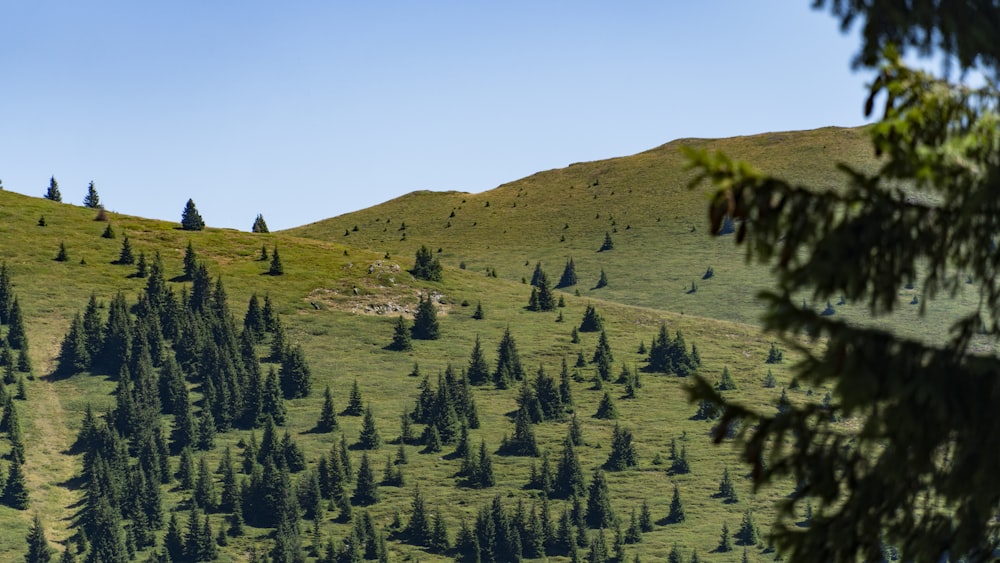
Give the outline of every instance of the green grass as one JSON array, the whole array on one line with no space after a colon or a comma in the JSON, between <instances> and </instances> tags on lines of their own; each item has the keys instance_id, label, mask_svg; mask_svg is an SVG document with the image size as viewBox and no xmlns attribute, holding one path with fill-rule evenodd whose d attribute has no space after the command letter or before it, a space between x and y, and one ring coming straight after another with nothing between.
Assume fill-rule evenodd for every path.
<instances>
[{"instance_id":1,"label":"green grass","mask_svg":"<svg viewBox=\"0 0 1000 563\"><path fill-rule=\"evenodd\" d=\"M509 326L528 374L542 366L555 376L564 357L572 365L580 349L589 358L597 342L596 334L581 334L581 344L571 344L570 333L590 303L602 314L616 359L612 373L645 364L636 351L641 340L648 346L662 321L700 348L703 375L714 381L727 365L741 389L729 393L758 408L774 403L782 390L762 388L770 340L754 326L762 309L753 296L769 282L766 268L747 264L729 237L709 238L704 221L707 188L689 192L678 145L713 146L804 182L834 187L839 179L833 164L841 159L871 167L861 129L829 129L713 141L682 140L630 157L577 165L541 173L482 194L418 192L360 212L284 232L264 235L217 229L189 234L174 224L109 213L118 239L100 238L106 224L93 219L95 211L0 191L0 261L6 261L26 317L36 378L28 383L29 401L18 405L26 438L33 507L24 513L0 506L0 560L13 560L21 554L32 513L40 513L53 543L67 539L80 492L66 485L80 471L80 458L67 455L88 402L99 412L112 405L114 384L101 375L48 378L70 320L93 292L105 304L120 290L133 302L145 281L129 277L134 267L113 265L126 232L136 253L162 254L168 278L181 275L183 254L189 240L214 276L222 276L233 312L241 319L251 293L271 296L293 341L302 344L314 375L312 396L289 402L288 427L312 465L340 434L308 434L319 416L323 388L330 384L338 410L344 408L351 384L357 380L385 442L399 435L399 414L414 407L418 380L407 375L415 363L434 380L447 365L464 368L478 334L491 364L503 331ZM738 561L743 551L712 555L723 521L734 533L746 508L753 508L762 530L773 519L773 502L788 491L773 489L754 495L734 450L710 444L710 423L689 420L696 408L687 402L685 379L645 373L638 399L621 400L622 386L610 385L623 425L635 433L641 467L609 476L614 508L627 525L630 510L648 499L656 521L666 516L674 481L680 486L689 521L678 525L660 525L627 553L662 561L674 543L711 561ZM405 488L382 487L382 500L370 509L378 525L388 524L397 509L406 517L418 482L431 510L444 512L453 538L463 517L471 522L480 506L499 494L511 509L519 498L531 503L535 493L525 490L531 459L494 456L498 486L484 490L455 487L458 462L409 447ZM415 306L419 292L442 293L441 340L415 343L413 352L387 352L396 310ZM572 388L586 443L578 452L587 477L607 459L613 422L591 418L604 391L590 390L591 366ZM561 293L566 301L563 324L555 322L558 314L525 311L530 289L521 282L540 260L554 282L569 256L576 262L580 285ZM498 391L488 386L474 390L483 429L471 431L474 445L483 438L493 452L511 431L516 390ZM406 273L420 244L430 247L446 266L443 283L419 282ZM673 477L651 462L657 454L666 457L672 437L687 446L693 473ZM550 421L535 428L540 446L557 456L568 423ZM741 502L729 506L712 497L726 465L734 476ZM267 263L257 260L261 246L280 249L285 276L266 276ZM218 448L207 454L213 469L226 445L238 456L237 443L250 433L237 430L217 437ZM255 530L223 552L235 561L252 542L266 544L269 530ZM438 559L415 547L390 541L393 561ZM933 328L966 304L962 295L924 321ZM337 417L349 443L357 440L361 418ZM377 477L396 446L386 445L372 457ZM341 540L347 529L326 516L322 531ZM597 253L605 233L617 228L614 251ZM858 320L866 319L862 305L847 305L837 312ZM591 289L603 267L611 280L607 288ZM53 261L61 241L66 244L69 262ZM164 498L169 509L184 499L173 489ZM793 400L820 400L803 390L789 392ZM785 384L789 358L773 372ZM485 320L471 319L477 302L483 302ZM903 322L913 322L916 306L902 312ZM716 271L712 280L700 280L709 265ZM496 269L500 279L484 276L487 267ZM561 512L563 502L552 502L553 516ZM752 560L772 558L752 549ZM698 292L685 293L693 279ZM178 293L185 283L170 283Z\"/></svg>"}]
</instances>

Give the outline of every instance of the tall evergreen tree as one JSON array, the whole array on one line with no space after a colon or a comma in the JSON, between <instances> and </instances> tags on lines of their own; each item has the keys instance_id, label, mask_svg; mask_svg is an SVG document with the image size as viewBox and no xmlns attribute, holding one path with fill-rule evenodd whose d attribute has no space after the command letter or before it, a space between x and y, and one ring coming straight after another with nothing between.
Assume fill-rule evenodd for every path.
<instances>
[{"instance_id":1,"label":"tall evergreen tree","mask_svg":"<svg viewBox=\"0 0 1000 563\"><path fill-rule=\"evenodd\" d=\"M615 524L616 518L610 503L610 495L606 478L604 471L599 468L595 471L588 491L586 521L591 528L610 528Z\"/></svg>"},{"instance_id":2,"label":"tall evergreen tree","mask_svg":"<svg viewBox=\"0 0 1000 563\"><path fill-rule=\"evenodd\" d=\"M388 348L395 351L408 351L412 349L411 334L410 329L402 315L399 315L394 325L393 336Z\"/></svg>"},{"instance_id":3,"label":"tall evergreen tree","mask_svg":"<svg viewBox=\"0 0 1000 563\"><path fill-rule=\"evenodd\" d=\"M376 426L375 420L371 406L367 405L365 411L358 443L358 447L365 450L372 450L379 449L381 445L381 439Z\"/></svg>"},{"instance_id":4,"label":"tall evergreen tree","mask_svg":"<svg viewBox=\"0 0 1000 563\"><path fill-rule=\"evenodd\" d=\"M513 436L507 439L501 444L500 453L506 455L528 456L537 457L539 453L535 436L527 410L523 406L517 410L515 417L515 427Z\"/></svg>"},{"instance_id":5,"label":"tall evergreen tree","mask_svg":"<svg viewBox=\"0 0 1000 563\"><path fill-rule=\"evenodd\" d=\"M123 265L131 265L135 263L135 258L128 235L126 234L123 238L119 256L115 263Z\"/></svg>"},{"instance_id":6,"label":"tall evergreen tree","mask_svg":"<svg viewBox=\"0 0 1000 563\"><path fill-rule=\"evenodd\" d=\"M272 276L279 276L284 274L284 269L276 244L272 250L268 274Z\"/></svg>"},{"instance_id":7,"label":"tall evergreen tree","mask_svg":"<svg viewBox=\"0 0 1000 563\"><path fill-rule=\"evenodd\" d=\"M6 262L0 262L0 325L9 323L9 316L14 297L14 293L9 271Z\"/></svg>"},{"instance_id":8,"label":"tall evergreen tree","mask_svg":"<svg viewBox=\"0 0 1000 563\"><path fill-rule=\"evenodd\" d=\"M92 180L89 184L87 193L83 200L83 205L87 208L96 209L101 207L100 199L93 181Z\"/></svg>"},{"instance_id":9,"label":"tall evergreen tree","mask_svg":"<svg viewBox=\"0 0 1000 563\"><path fill-rule=\"evenodd\" d=\"M437 313L436 308L430 295L423 295L420 297L411 332L412 337L419 340L437 340L440 336L440 330L437 318Z\"/></svg>"},{"instance_id":10,"label":"tall evergreen tree","mask_svg":"<svg viewBox=\"0 0 1000 563\"><path fill-rule=\"evenodd\" d=\"M581 466L575 450L574 444L568 434L563 443L563 447L556 470L556 476L554 480L552 496L556 498L568 499L576 495L583 495L585 488L584 479Z\"/></svg>"},{"instance_id":11,"label":"tall evergreen tree","mask_svg":"<svg viewBox=\"0 0 1000 563\"><path fill-rule=\"evenodd\" d=\"M411 272L415 278L428 281L441 281L443 277L442 274L442 268L440 263L426 246L423 245L417 250L415 260L414 267Z\"/></svg>"},{"instance_id":12,"label":"tall evergreen tree","mask_svg":"<svg viewBox=\"0 0 1000 563\"><path fill-rule=\"evenodd\" d=\"M262 214L258 214L255 219L253 223L251 231L254 233L269 233L269 230L265 221Z\"/></svg>"},{"instance_id":13,"label":"tall evergreen tree","mask_svg":"<svg viewBox=\"0 0 1000 563\"><path fill-rule=\"evenodd\" d=\"M470 358L469 364L466 373L469 382L474 385L484 384L490 377L489 370L489 366L482 350L480 338L477 333L475 343Z\"/></svg>"},{"instance_id":14,"label":"tall evergreen tree","mask_svg":"<svg viewBox=\"0 0 1000 563\"><path fill-rule=\"evenodd\" d=\"M608 391L606 391L600 402L597 411L594 416L600 419L617 419L617 411L614 403Z\"/></svg>"},{"instance_id":15,"label":"tall evergreen tree","mask_svg":"<svg viewBox=\"0 0 1000 563\"><path fill-rule=\"evenodd\" d=\"M311 389L311 370L299 345L288 348L281 361L280 381L283 394L286 399L307 397Z\"/></svg>"},{"instance_id":16,"label":"tall evergreen tree","mask_svg":"<svg viewBox=\"0 0 1000 563\"><path fill-rule=\"evenodd\" d=\"M205 223L197 209L192 199L189 199L185 205L181 218L181 226L183 230L190 231L202 231L205 227Z\"/></svg>"},{"instance_id":17,"label":"tall evergreen tree","mask_svg":"<svg viewBox=\"0 0 1000 563\"><path fill-rule=\"evenodd\" d=\"M556 288L561 288L570 287L577 284L577 276L575 268L575 263L571 257L567 261L562 274Z\"/></svg>"},{"instance_id":18,"label":"tall evergreen tree","mask_svg":"<svg viewBox=\"0 0 1000 563\"><path fill-rule=\"evenodd\" d=\"M347 406L343 412L344 415L353 416L361 416L364 412L364 403L357 378L355 379L349 394Z\"/></svg>"},{"instance_id":19,"label":"tall evergreen tree","mask_svg":"<svg viewBox=\"0 0 1000 563\"><path fill-rule=\"evenodd\" d=\"M53 175L50 179L50 182L46 191L43 198L53 201L58 202L62 202L62 197L60 192L58 183Z\"/></svg>"},{"instance_id":20,"label":"tall evergreen tree","mask_svg":"<svg viewBox=\"0 0 1000 563\"><path fill-rule=\"evenodd\" d=\"M677 484L675 482L673 489L673 494L669 509L669 512L666 520L671 523L680 523L684 521L686 517L683 505Z\"/></svg>"},{"instance_id":21,"label":"tall evergreen tree","mask_svg":"<svg viewBox=\"0 0 1000 563\"><path fill-rule=\"evenodd\" d=\"M351 501L354 505L367 506L378 502L378 486L367 452L363 452L359 467L355 491Z\"/></svg>"},{"instance_id":22,"label":"tall evergreen tree","mask_svg":"<svg viewBox=\"0 0 1000 563\"><path fill-rule=\"evenodd\" d=\"M85 336L81 317L78 312L71 322L69 331L62 341L57 370L62 373L71 374L86 370L90 365L90 357L87 350Z\"/></svg>"},{"instance_id":23,"label":"tall evergreen tree","mask_svg":"<svg viewBox=\"0 0 1000 563\"><path fill-rule=\"evenodd\" d=\"M605 237L601 246L599 249L599 252L609 251L614 249L614 244L609 232L606 232Z\"/></svg>"},{"instance_id":24,"label":"tall evergreen tree","mask_svg":"<svg viewBox=\"0 0 1000 563\"><path fill-rule=\"evenodd\" d=\"M324 401L316 428L317 432L326 433L331 432L339 426L336 417L331 392L328 384L324 391Z\"/></svg>"},{"instance_id":25,"label":"tall evergreen tree","mask_svg":"<svg viewBox=\"0 0 1000 563\"><path fill-rule=\"evenodd\" d=\"M761 541L760 533L754 520L752 509L747 509L744 514L740 527L735 536L738 545L747 546L751 546L758 545Z\"/></svg>"},{"instance_id":26,"label":"tall evergreen tree","mask_svg":"<svg viewBox=\"0 0 1000 563\"><path fill-rule=\"evenodd\" d=\"M592 304L588 304L585 311L579 330L581 332L600 332L603 328L603 321Z\"/></svg>"},{"instance_id":27,"label":"tall evergreen tree","mask_svg":"<svg viewBox=\"0 0 1000 563\"><path fill-rule=\"evenodd\" d=\"M52 551L48 544L42 523L39 515L35 513L32 524L26 537L26 541L28 545L28 550L25 556L25 563L48 563L51 559Z\"/></svg>"},{"instance_id":28,"label":"tall evergreen tree","mask_svg":"<svg viewBox=\"0 0 1000 563\"><path fill-rule=\"evenodd\" d=\"M620 471L637 466L638 464L636 449L632 441L633 437L631 430L622 428L617 423L613 430L611 449L608 459L604 464L604 468L610 471Z\"/></svg>"},{"instance_id":29,"label":"tall evergreen tree","mask_svg":"<svg viewBox=\"0 0 1000 563\"><path fill-rule=\"evenodd\" d=\"M421 546L428 546L430 542L432 534L432 525L430 515L427 510L419 485L415 488L411 506L411 515L406 527L401 532L409 544Z\"/></svg>"},{"instance_id":30,"label":"tall evergreen tree","mask_svg":"<svg viewBox=\"0 0 1000 563\"><path fill-rule=\"evenodd\" d=\"M504 389L509 387L516 381L521 381L525 378L525 373L521 363L515 340L511 334L508 326L498 346L496 367L493 375L493 379L497 388Z\"/></svg>"},{"instance_id":31,"label":"tall evergreen tree","mask_svg":"<svg viewBox=\"0 0 1000 563\"><path fill-rule=\"evenodd\" d=\"M716 549L717 552L723 553L728 552L732 550L732 544L729 529L727 523L723 522L720 537L719 543Z\"/></svg>"},{"instance_id":32,"label":"tall evergreen tree","mask_svg":"<svg viewBox=\"0 0 1000 563\"><path fill-rule=\"evenodd\" d=\"M718 492L716 496L724 499L728 503L733 503L738 502L738 498L735 486L730 476L727 466L725 466L719 485Z\"/></svg>"}]
</instances>

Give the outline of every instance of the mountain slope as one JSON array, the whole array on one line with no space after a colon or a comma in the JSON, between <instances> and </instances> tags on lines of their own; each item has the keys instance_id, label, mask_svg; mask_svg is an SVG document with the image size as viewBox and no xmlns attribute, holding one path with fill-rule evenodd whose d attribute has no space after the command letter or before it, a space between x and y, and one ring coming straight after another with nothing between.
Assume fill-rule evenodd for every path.
<instances>
[{"instance_id":1,"label":"mountain slope","mask_svg":"<svg viewBox=\"0 0 1000 563\"><path fill-rule=\"evenodd\" d=\"M691 191L680 146L720 150L773 173L814 186L834 188L841 184L842 174L835 168L840 161L870 170L874 165L864 129L825 128L811 131L776 133L717 140L683 139L632 156L579 164L539 173L479 194L415 192L374 207L289 230L289 234L349 244L395 255L411 255L422 244L436 251L444 264L481 272L492 269L503 279L528 279L539 260L551 280L557 281L567 260L573 258L580 282L573 289L585 296L743 322L755 322L759 313L753 296L767 281L765 269L745 265L729 237L706 237L705 209L708 185ZM614 251L598 252L607 233L614 241ZM602 268L608 276L608 287L595 290ZM687 296L693 281L698 287L698 300ZM708 267L714 268L715 279L701 281Z\"/></svg>"},{"instance_id":2,"label":"mountain slope","mask_svg":"<svg viewBox=\"0 0 1000 563\"><path fill-rule=\"evenodd\" d=\"M735 528L743 512L752 507L763 524L773 515L772 503L782 492L773 490L751 498L745 478L737 481L743 501L730 505L713 498L723 467L739 464L733 452L710 445L707 422L690 419L696 408L687 403L684 378L646 373L637 398L624 399L623 385L605 381L602 390L594 388L595 365L572 368L579 354L590 359L599 335L585 332L575 344L572 334L590 303L602 314L615 359L612 374L645 366L645 355L636 352L640 342L649 345L662 321L699 347L706 376L713 379L728 365L749 404L761 405L776 400L780 390L761 387L768 344L752 327L612 303L596 294L580 297L560 292L567 306L545 314L525 310L528 289L516 280L497 279L447 266L441 283L422 282L407 274L413 259L403 251L388 258L382 253L280 233L263 235L216 229L184 232L175 224L109 213L109 223L94 220L96 211L0 191L0 262L5 263L25 318L34 373L24 374L27 399L14 401L25 436L31 507L25 512L0 505L0 560L19 558L32 514L42 515L50 541L60 548L74 532L81 505L81 456L71 449L88 404L100 414L115 406L115 374L83 373L68 376L54 373L59 347L74 314L83 310L91 293L105 305L120 291L132 304L145 285L132 266L116 264L126 233L135 254L161 255L171 289L178 295L191 290L191 282L181 279L183 255L189 242L214 278L222 276L230 307L240 322L250 294L270 296L292 341L302 346L313 371L313 394L289 401L286 428L303 451L310 471L341 434L352 444L360 434L360 417L339 416L341 430L332 434L311 433L322 406L322 389L330 385L338 412L346 405L350 388L356 380L386 442L398 436L401 413L414 410L420 379L409 376L417 363L435 386L436 376L450 365L462 369L478 336L490 365L495 365L497 345L506 329L516 338L524 368L532 379L540 368L556 376L564 359L577 377L570 383L585 442L577 451L588 482L607 458L615 424L634 431L640 467L608 476L613 508L627 524L630 509L648 500L655 520L665 518L672 483L681 487L690 520L682 525L659 524L627 553L662 559L675 542L687 553L713 549L722 521ZM453 539L462 519L472 523L478 510L499 494L511 512L519 499L529 506L540 501L536 493L525 488L534 458L493 455L498 485L486 489L468 488L455 476L462 460L447 458L453 444L437 454L422 453L421 446L407 445L406 486L381 488L383 500L368 509L379 529L387 529L397 512L406 519L417 483L433 511L443 513ZM473 388L482 427L471 431L472 442L494 453L511 430L518 389L499 390L489 385ZM395 315L413 310L419 292L437 294L442 339L415 342L413 352L387 351ZM242 560L249 548L271 549L270 529L253 528L222 551L224 560ZM239 457L252 432L240 428L217 436L216 448L204 454L210 467L216 467L226 446ZM569 423L565 420L535 425L539 446L557 458ZM653 460L666 458L672 438L687 450L693 473L671 476ZM389 548L392 560L441 558L423 548L390 537ZM164 484L164 510L186 519L190 493ZM350 529L330 511L319 525L323 538L345 539ZM262 248L281 251L285 275L264 276L269 266L258 258ZM609 390L620 413L617 421L593 418L604 392ZM396 446L388 443L372 455L377 472L395 454ZM195 413L203 394L196 380L189 382ZM475 303L482 303L487 318L477 321L472 315ZM211 524L219 530L228 515L214 512ZM9 440L0 434L0 455L9 454ZM553 500L552 513L557 518L567 503ZM62 242L69 260L54 260ZM100 236L110 223L117 238ZM161 423L168 432L173 420L164 414ZM780 365L773 367L779 380L785 379ZM350 453L356 468L362 452Z\"/></svg>"}]
</instances>

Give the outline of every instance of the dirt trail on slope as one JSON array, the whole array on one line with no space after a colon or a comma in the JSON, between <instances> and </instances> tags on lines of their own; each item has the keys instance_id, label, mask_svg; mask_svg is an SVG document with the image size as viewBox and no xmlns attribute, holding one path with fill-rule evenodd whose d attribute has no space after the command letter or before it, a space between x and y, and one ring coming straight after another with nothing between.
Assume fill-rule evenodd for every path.
<instances>
[{"instance_id":1,"label":"dirt trail on slope","mask_svg":"<svg viewBox=\"0 0 1000 563\"><path fill-rule=\"evenodd\" d=\"M28 388L28 400L24 402L18 401L20 419L31 425L32 431L30 440L26 440L26 460L25 473L30 492L30 506L26 513L31 514L38 513L43 519L49 542L62 542L71 535L72 518L76 510L73 506L80 495L65 486L76 475L77 469L74 458L67 454L73 439L69 434L65 411L55 385L46 379L36 379Z\"/></svg>"}]
</instances>

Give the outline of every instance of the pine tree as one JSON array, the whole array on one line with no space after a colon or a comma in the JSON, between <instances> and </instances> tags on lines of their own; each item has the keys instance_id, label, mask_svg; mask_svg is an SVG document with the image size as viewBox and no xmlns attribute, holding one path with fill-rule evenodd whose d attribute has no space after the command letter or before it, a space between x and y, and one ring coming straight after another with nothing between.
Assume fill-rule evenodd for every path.
<instances>
[{"instance_id":1,"label":"pine tree","mask_svg":"<svg viewBox=\"0 0 1000 563\"><path fill-rule=\"evenodd\" d=\"M136 272L134 273L134 277L142 279L146 278L148 275L148 266L146 258L144 252L140 250L136 264Z\"/></svg>"},{"instance_id":2,"label":"pine tree","mask_svg":"<svg viewBox=\"0 0 1000 563\"><path fill-rule=\"evenodd\" d=\"M476 465L470 480L477 486L483 488L495 486L496 481L491 457L486 447L485 440L482 440L480 446Z\"/></svg>"},{"instance_id":3,"label":"pine tree","mask_svg":"<svg viewBox=\"0 0 1000 563\"><path fill-rule=\"evenodd\" d=\"M482 301L478 302L475 310L472 316L473 319L478 320L483 320L485 317L481 302Z\"/></svg>"},{"instance_id":4,"label":"pine tree","mask_svg":"<svg viewBox=\"0 0 1000 563\"><path fill-rule=\"evenodd\" d=\"M336 417L331 393L329 385L327 385L324 392L324 400L319 419L316 426L316 432L325 433L331 432L338 427L338 423Z\"/></svg>"},{"instance_id":5,"label":"pine tree","mask_svg":"<svg viewBox=\"0 0 1000 563\"><path fill-rule=\"evenodd\" d=\"M603 330L603 321L592 304L588 304L585 311L579 330L581 332L599 332Z\"/></svg>"},{"instance_id":6,"label":"pine tree","mask_svg":"<svg viewBox=\"0 0 1000 563\"><path fill-rule=\"evenodd\" d=\"M415 488L411 506L411 515L406 527L401 531L409 544L421 546L428 546L432 536L432 526L419 485Z\"/></svg>"},{"instance_id":7,"label":"pine tree","mask_svg":"<svg viewBox=\"0 0 1000 563\"><path fill-rule=\"evenodd\" d=\"M44 194L44 198L53 201L58 202L62 202L62 197L59 188L58 183L54 177L52 176L48 187L46 193Z\"/></svg>"},{"instance_id":8,"label":"pine tree","mask_svg":"<svg viewBox=\"0 0 1000 563\"><path fill-rule=\"evenodd\" d=\"M65 262L69 260L68 253L64 242L60 242L59 249L56 256L54 260L58 262Z\"/></svg>"},{"instance_id":9,"label":"pine tree","mask_svg":"<svg viewBox=\"0 0 1000 563\"><path fill-rule=\"evenodd\" d=\"M6 262L0 262L0 325L9 323L9 317L14 297L11 279Z\"/></svg>"},{"instance_id":10,"label":"pine tree","mask_svg":"<svg viewBox=\"0 0 1000 563\"><path fill-rule=\"evenodd\" d=\"M714 387L719 391L737 390L738 388L729 371L728 366L724 366L719 382Z\"/></svg>"},{"instance_id":11,"label":"pine tree","mask_svg":"<svg viewBox=\"0 0 1000 563\"><path fill-rule=\"evenodd\" d=\"M516 346L516 342L507 327L498 347L497 358L497 362L493 377L494 382L497 388L504 389L509 387L513 382L523 380L525 375Z\"/></svg>"},{"instance_id":12,"label":"pine tree","mask_svg":"<svg viewBox=\"0 0 1000 563\"><path fill-rule=\"evenodd\" d=\"M274 424L281 425L285 424L286 414L286 409L277 371L272 365L264 381L262 394L261 409L261 416L270 418ZM262 423L262 419L255 422Z\"/></svg>"},{"instance_id":13,"label":"pine tree","mask_svg":"<svg viewBox=\"0 0 1000 563\"><path fill-rule=\"evenodd\" d=\"M430 295L421 295L414 318L414 323L411 332L412 337L419 340L437 340L440 336L440 329L438 324L436 308Z\"/></svg>"},{"instance_id":14,"label":"pine tree","mask_svg":"<svg viewBox=\"0 0 1000 563\"><path fill-rule=\"evenodd\" d=\"M595 472L588 493L586 519L588 526L592 528L610 528L615 523L616 519L610 503L610 495L605 474L599 467Z\"/></svg>"},{"instance_id":15,"label":"pine tree","mask_svg":"<svg viewBox=\"0 0 1000 563\"><path fill-rule=\"evenodd\" d=\"M416 253L414 268L410 271L415 278L428 281L442 281L443 277L442 272L442 268L440 263L426 246L422 245Z\"/></svg>"},{"instance_id":16,"label":"pine tree","mask_svg":"<svg viewBox=\"0 0 1000 563\"><path fill-rule=\"evenodd\" d=\"M97 209L101 207L100 199L93 181L92 180L89 184L87 193L82 201L85 208Z\"/></svg>"},{"instance_id":17,"label":"pine tree","mask_svg":"<svg viewBox=\"0 0 1000 563\"><path fill-rule=\"evenodd\" d=\"M359 467L355 491L352 500L353 504L361 506L367 506L378 502L378 486L368 457L367 452L363 452Z\"/></svg>"},{"instance_id":18,"label":"pine tree","mask_svg":"<svg viewBox=\"0 0 1000 563\"><path fill-rule=\"evenodd\" d=\"M469 383L476 385L484 384L490 377L489 370L489 366L482 351L481 343L479 335L477 333L475 343L470 358L469 365L466 372Z\"/></svg>"},{"instance_id":19,"label":"pine tree","mask_svg":"<svg viewBox=\"0 0 1000 563\"><path fill-rule=\"evenodd\" d=\"M536 457L539 455L535 434L531 426L530 418L526 408L523 406L517 410L515 417L515 428L513 436L509 439L505 439L500 448L501 453L507 455L527 456Z\"/></svg>"},{"instance_id":20,"label":"pine tree","mask_svg":"<svg viewBox=\"0 0 1000 563\"><path fill-rule=\"evenodd\" d=\"M582 470L573 442L568 434L563 443L563 448L557 465L552 494L554 498L568 499L575 495L583 494L585 486Z\"/></svg>"},{"instance_id":21,"label":"pine tree","mask_svg":"<svg viewBox=\"0 0 1000 563\"><path fill-rule=\"evenodd\" d=\"M71 374L86 370L90 364L90 357L86 347L86 341L81 316L77 312L70 325L70 330L64 338L61 346L57 369L60 373Z\"/></svg>"},{"instance_id":22,"label":"pine tree","mask_svg":"<svg viewBox=\"0 0 1000 563\"><path fill-rule=\"evenodd\" d=\"M388 347L390 350L399 351L408 351L412 349L411 334L410 330L403 316L400 314L394 324L394 328L392 340Z\"/></svg>"},{"instance_id":23,"label":"pine tree","mask_svg":"<svg viewBox=\"0 0 1000 563\"><path fill-rule=\"evenodd\" d=\"M28 550L25 556L26 563L48 563L51 559L52 552L48 544L42 524L39 516L36 513L26 539L28 546Z\"/></svg>"},{"instance_id":24,"label":"pine tree","mask_svg":"<svg viewBox=\"0 0 1000 563\"><path fill-rule=\"evenodd\" d=\"M281 387L284 398L289 399L308 397L311 390L311 370L305 358L303 350L300 346L296 345L287 350L281 360L281 366L279 375Z\"/></svg>"},{"instance_id":25,"label":"pine tree","mask_svg":"<svg viewBox=\"0 0 1000 563\"><path fill-rule=\"evenodd\" d=\"M732 544L728 527L728 525L724 522L722 526L719 543L716 549L717 552L723 553L728 552L732 550Z\"/></svg>"},{"instance_id":26,"label":"pine tree","mask_svg":"<svg viewBox=\"0 0 1000 563\"><path fill-rule=\"evenodd\" d=\"M680 453L673 461L671 467L670 472L675 475L682 474L690 473L690 467L686 453L686 446L682 446Z\"/></svg>"},{"instance_id":27,"label":"pine tree","mask_svg":"<svg viewBox=\"0 0 1000 563\"><path fill-rule=\"evenodd\" d=\"M347 406L342 414L350 416L360 416L365 413L364 403L357 379L355 379L350 392Z\"/></svg>"},{"instance_id":28,"label":"pine tree","mask_svg":"<svg viewBox=\"0 0 1000 563\"><path fill-rule=\"evenodd\" d=\"M262 214L258 214L255 219L252 226L251 232L256 233L269 233L269 230L265 221Z\"/></svg>"},{"instance_id":29,"label":"pine tree","mask_svg":"<svg viewBox=\"0 0 1000 563\"><path fill-rule=\"evenodd\" d=\"M381 445L381 439L376 426L375 419L370 405L365 408L363 421L358 443L358 448L366 450L372 450L379 449Z\"/></svg>"},{"instance_id":30,"label":"pine tree","mask_svg":"<svg viewBox=\"0 0 1000 563\"><path fill-rule=\"evenodd\" d=\"M283 265L280 258L277 246L275 245L271 253L270 266L269 264L268 275L275 276L279 276L284 274Z\"/></svg>"},{"instance_id":31,"label":"pine tree","mask_svg":"<svg viewBox=\"0 0 1000 563\"><path fill-rule=\"evenodd\" d=\"M614 244L610 236L610 233L606 232L604 240L599 250L601 252L608 251L614 249Z\"/></svg>"},{"instance_id":32,"label":"pine tree","mask_svg":"<svg viewBox=\"0 0 1000 563\"><path fill-rule=\"evenodd\" d=\"M562 274L556 288L561 288L570 287L577 284L577 277L575 269L575 263L571 257L567 261Z\"/></svg>"},{"instance_id":33,"label":"pine tree","mask_svg":"<svg viewBox=\"0 0 1000 563\"><path fill-rule=\"evenodd\" d=\"M648 501L644 498L641 508L639 518L639 528L642 533L650 532L654 529L652 515L649 506Z\"/></svg>"},{"instance_id":34,"label":"pine tree","mask_svg":"<svg viewBox=\"0 0 1000 563\"><path fill-rule=\"evenodd\" d=\"M773 388L777 386L777 381L771 370L772 369L768 369L767 373L763 381L763 388Z\"/></svg>"},{"instance_id":35,"label":"pine tree","mask_svg":"<svg viewBox=\"0 0 1000 563\"><path fill-rule=\"evenodd\" d=\"M183 230L190 231L202 231L205 227L205 223L198 211L192 199L189 199L186 204L181 217L181 226Z\"/></svg>"},{"instance_id":36,"label":"pine tree","mask_svg":"<svg viewBox=\"0 0 1000 563\"><path fill-rule=\"evenodd\" d=\"M195 476L194 469L194 465L190 448L184 447L179 454L178 469L176 476L180 484L181 489L188 490L193 489Z\"/></svg>"},{"instance_id":37,"label":"pine tree","mask_svg":"<svg viewBox=\"0 0 1000 563\"><path fill-rule=\"evenodd\" d=\"M605 271L602 267L599 278L595 286L595 289L605 288L608 284L608 279Z\"/></svg>"},{"instance_id":38,"label":"pine tree","mask_svg":"<svg viewBox=\"0 0 1000 563\"><path fill-rule=\"evenodd\" d=\"M88 536L90 540L90 549L87 561L107 563L125 563L128 559L127 550L122 532L120 515L116 509L112 508L106 498L102 498L98 501L92 517L92 524L89 528Z\"/></svg>"},{"instance_id":39,"label":"pine tree","mask_svg":"<svg viewBox=\"0 0 1000 563\"><path fill-rule=\"evenodd\" d=\"M131 265L135 263L135 259L128 234L126 234L123 239L119 257L115 263L122 265Z\"/></svg>"},{"instance_id":40,"label":"pine tree","mask_svg":"<svg viewBox=\"0 0 1000 563\"><path fill-rule=\"evenodd\" d=\"M604 419L617 419L617 413L616 408L610 394L606 391L602 399L594 416L595 418Z\"/></svg>"},{"instance_id":41,"label":"pine tree","mask_svg":"<svg viewBox=\"0 0 1000 563\"><path fill-rule=\"evenodd\" d=\"M765 361L766 364L777 364L783 362L783 354L781 350L779 350L774 342L771 342L770 349L768 355Z\"/></svg>"},{"instance_id":42,"label":"pine tree","mask_svg":"<svg viewBox=\"0 0 1000 563\"><path fill-rule=\"evenodd\" d=\"M205 456L201 456L198 461L197 476L192 493L192 500L195 505L203 509L206 513L215 510L219 502L213 477L209 471Z\"/></svg>"},{"instance_id":43,"label":"pine tree","mask_svg":"<svg viewBox=\"0 0 1000 563\"><path fill-rule=\"evenodd\" d=\"M722 498L728 503L734 503L738 502L738 498L734 484L729 474L728 467L724 467L723 475L720 481L717 497Z\"/></svg>"},{"instance_id":44,"label":"pine tree","mask_svg":"<svg viewBox=\"0 0 1000 563\"><path fill-rule=\"evenodd\" d=\"M192 243L189 239L183 260L184 278L187 280L193 280L198 268L198 259Z\"/></svg>"},{"instance_id":45,"label":"pine tree","mask_svg":"<svg viewBox=\"0 0 1000 563\"><path fill-rule=\"evenodd\" d=\"M636 449L632 442L633 438L631 430L626 429L622 429L617 423L613 430L611 449L608 459L604 464L604 468L610 471L621 471L638 465Z\"/></svg>"},{"instance_id":46,"label":"pine tree","mask_svg":"<svg viewBox=\"0 0 1000 563\"><path fill-rule=\"evenodd\" d=\"M747 546L753 546L758 545L761 541L760 533L754 521L752 510L748 509L744 514L740 527L735 536L738 545Z\"/></svg>"},{"instance_id":47,"label":"pine tree","mask_svg":"<svg viewBox=\"0 0 1000 563\"><path fill-rule=\"evenodd\" d=\"M676 482L673 488L673 494L669 509L669 512L666 520L671 523L682 523L686 518L684 509Z\"/></svg>"}]
</instances>

